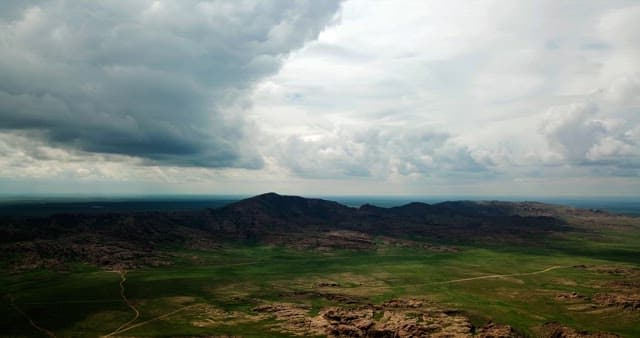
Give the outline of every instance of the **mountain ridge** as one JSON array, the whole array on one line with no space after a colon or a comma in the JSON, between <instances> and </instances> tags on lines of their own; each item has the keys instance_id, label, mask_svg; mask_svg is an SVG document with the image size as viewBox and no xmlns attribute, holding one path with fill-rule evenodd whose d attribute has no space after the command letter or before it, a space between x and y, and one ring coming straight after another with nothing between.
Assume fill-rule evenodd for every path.
<instances>
[{"instance_id":1,"label":"mountain ridge","mask_svg":"<svg viewBox=\"0 0 640 338\"><path fill-rule=\"evenodd\" d=\"M0 247L5 262L12 266L29 266L52 259L57 262L77 260L103 266L118 264L146 265L148 257L155 257L166 246L208 249L235 242L248 242L306 248L323 248L370 249L375 247L375 238L383 238L383 242L416 245L443 243L450 245L467 241L486 243L498 241L509 243L543 243L545 237L579 228L586 229L590 226L606 226L607 220L622 217L598 211L570 208L533 202L467 201L454 201L432 204L413 202L400 206L387 208L366 204L359 207L350 207L330 200L283 195L271 192L244 199L219 208L187 211L163 211L95 214L61 214L37 218L22 218L0 217Z\"/></svg>"}]
</instances>

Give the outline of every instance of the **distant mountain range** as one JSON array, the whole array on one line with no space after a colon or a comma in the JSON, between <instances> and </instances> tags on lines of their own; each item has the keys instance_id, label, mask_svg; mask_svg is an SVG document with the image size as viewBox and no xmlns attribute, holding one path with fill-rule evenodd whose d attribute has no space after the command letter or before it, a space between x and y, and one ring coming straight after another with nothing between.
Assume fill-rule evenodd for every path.
<instances>
[{"instance_id":1,"label":"distant mountain range","mask_svg":"<svg viewBox=\"0 0 640 338\"><path fill-rule=\"evenodd\" d=\"M0 245L3 266L12 269L27 269L44 266L63 268L67 262L79 261L107 267L120 266L131 267L149 265L167 264L166 247L210 249L234 242L280 245L305 249L329 250L338 249L366 250L381 245L416 246L431 250L455 250L455 246L467 243L543 243L547 236L569 231L588 231L594 227L621 226L637 222L637 218L610 214L599 210L586 210L534 202L466 201L445 202L436 204L413 203L391 208L383 208L367 204L357 208L331 201L267 193L239 201L220 208L190 211L60 214L47 217L0 217Z\"/></svg>"}]
</instances>

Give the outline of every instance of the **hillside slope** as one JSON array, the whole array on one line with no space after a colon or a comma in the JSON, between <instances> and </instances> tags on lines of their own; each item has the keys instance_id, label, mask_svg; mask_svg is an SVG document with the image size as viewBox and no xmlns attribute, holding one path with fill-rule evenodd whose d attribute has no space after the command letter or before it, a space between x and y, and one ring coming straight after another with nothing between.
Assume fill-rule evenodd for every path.
<instances>
[{"instance_id":1,"label":"hillside slope","mask_svg":"<svg viewBox=\"0 0 640 338\"><path fill-rule=\"evenodd\" d=\"M70 261L80 261L102 266L133 266L166 264L161 253L165 247L214 248L229 242L252 242L308 248L372 249L376 244L375 237L386 243L408 245L429 244L429 247L460 243L488 243L493 242L541 244L547 236L568 231L588 231L603 227L638 226L638 219L610 214L595 210L585 210L531 202L514 203L493 201L483 202L459 201L435 204L411 203L399 207L383 208L367 204L356 209L331 201L267 193L233 203L222 208L179 212L153 212L90 214L64 214L40 218L0 218L0 238L3 266L25 269L41 266L59 266Z\"/></svg>"}]
</instances>

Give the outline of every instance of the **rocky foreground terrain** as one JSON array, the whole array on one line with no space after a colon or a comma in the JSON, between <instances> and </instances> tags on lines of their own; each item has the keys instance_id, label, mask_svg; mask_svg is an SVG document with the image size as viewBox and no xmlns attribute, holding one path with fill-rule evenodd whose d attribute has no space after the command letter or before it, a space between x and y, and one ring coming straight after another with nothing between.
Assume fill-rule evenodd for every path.
<instances>
[{"instance_id":1,"label":"rocky foreground terrain","mask_svg":"<svg viewBox=\"0 0 640 338\"><path fill-rule=\"evenodd\" d=\"M454 309L442 309L427 301L415 299L395 299L379 305L363 305L348 307L330 307L320 310L316 316L309 316L307 306L288 303L279 303L260 306L253 309L255 312L273 315L280 321L272 327L278 331L300 335L326 335L333 337L472 337L475 333L477 337L519 337L510 326L491 324L481 328L474 328L469 319L460 312Z\"/></svg>"},{"instance_id":2,"label":"rocky foreground terrain","mask_svg":"<svg viewBox=\"0 0 640 338\"><path fill-rule=\"evenodd\" d=\"M608 274L617 277L616 280L600 282L598 288L606 290L606 291L596 293L591 296L584 295L578 292L572 292L560 293L556 295L556 300L566 304L576 310L589 310L616 309L629 312L635 312L640 313L640 269L636 268L628 268L601 266L590 266L580 265L575 268L597 273L602 274Z\"/></svg>"},{"instance_id":3,"label":"rocky foreground terrain","mask_svg":"<svg viewBox=\"0 0 640 338\"><path fill-rule=\"evenodd\" d=\"M200 316L192 324L199 327L215 326L224 323L240 324L275 319L275 323L268 327L273 332L302 337L315 336L324 336L332 338L345 337L380 338L402 338L423 337L446 338L523 338L528 337L510 326L491 322L476 328L463 311L444 307L425 299L409 298L391 300L379 305L367 304L353 304L341 307L333 306L320 309L315 315L308 304L301 303L269 303L258 306L252 309L253 314L249 315L238 312L231 312L209 307L198 309ZM536 328L537 337L544 338L619 338L616 334L583 331L556 323L550 322Z\"/></svg>"},{"instance_id":4,"label":"rocky foreground terrain","mask_svg":"<svg viewBox=\"0 0 640 338\"><path fill-rule=\"evenodd\" d=\"M453 308L444 308L440 305L426 299L412 298L391 299L379 305L353 302L346 306L331 306L320 309L317 313L313 312L310 306L304 303L267 303L254 307L251 314L223 310L206 306L195 309L199 314L192 324L198 327L214 327L220 323L239 324L275 319L274 323L269 326L269 331L301 337L324 336L333 338L344 337L380 338L400 338L423 337L446 338L521 338L528 337L508 325L490 322L478 327L474 326L464 312ZM614 334L599 332L589 332L550 322L536 328L537 337L544 338L619 338Z\"/></svg>"}]
</instances>

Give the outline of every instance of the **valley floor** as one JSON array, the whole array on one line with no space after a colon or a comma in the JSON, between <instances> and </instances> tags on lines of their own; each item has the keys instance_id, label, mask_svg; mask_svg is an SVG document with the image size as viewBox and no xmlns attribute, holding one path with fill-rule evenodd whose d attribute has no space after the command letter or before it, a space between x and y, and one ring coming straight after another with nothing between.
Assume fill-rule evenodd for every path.
<instances>
[{"instance_id":1,"label":"valley floor","mask_svg":"<svg viewBox=\"0 0 640 338\"><path fill-rule=\"evenodd\" d=\"M335 329L331 320L344 322L344 316L370 321L367 327L390 328L408 321L416 325L430 324L431 331L453 330L463 335L481 334L489 322L512 326L515 334L540 336L552 325L594 332L607 332L628 337L640 337L640 266L638 260L640 236L611 232L605 237L573 236L554 240L553 245L526 247L459 245L459 252L434 252L423 249L382 246L376 250L360 251L339 250L327 252L289 249L270 246L229 246L207 251L171 251L174 262L171 266L117 272L100 270L84 265L74 265L67 272L37 271L3 274L0 280L5 295L2 299L0 324L3 336L159 336L238 335L248 337L311 335L323 336Z\"/></svg>"}]
</instances>

